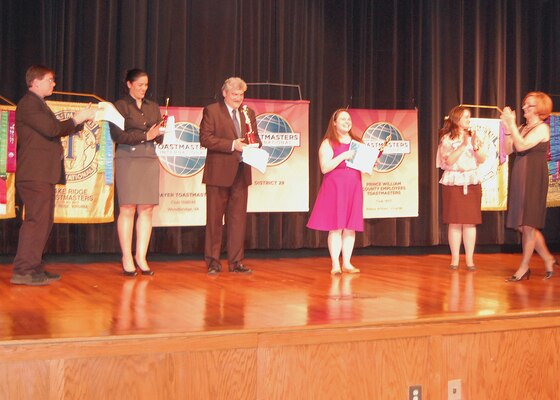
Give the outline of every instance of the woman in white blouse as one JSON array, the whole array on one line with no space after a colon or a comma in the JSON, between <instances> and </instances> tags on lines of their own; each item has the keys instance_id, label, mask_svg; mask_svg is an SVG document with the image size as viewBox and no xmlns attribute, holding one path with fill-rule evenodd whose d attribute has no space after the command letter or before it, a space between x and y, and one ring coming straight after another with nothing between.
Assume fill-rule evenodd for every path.
<instances>
[{"instance_id":1,"label":"woman in white blouse","mask_svg":"<svg viewBox=\"0 0 560 400\"><path fill-rule=\"evenodd\" d=\"M473 258L476 240L476 225L482 223L481 212L481 202L482 196L481 179L478 172L478 166L485 161L487 150L483 140L470 130L470 110L462 106L456 106L449 113L440 132L440 142L437 154L437 166L444 171L440 182L442 189L443 222L448 225L448 240L451 252L451 259L450 268L454 270L458 269L461 241L464 245L466 266L467 270L472 271L476 270Z\"/></svg>"}]
</instances>

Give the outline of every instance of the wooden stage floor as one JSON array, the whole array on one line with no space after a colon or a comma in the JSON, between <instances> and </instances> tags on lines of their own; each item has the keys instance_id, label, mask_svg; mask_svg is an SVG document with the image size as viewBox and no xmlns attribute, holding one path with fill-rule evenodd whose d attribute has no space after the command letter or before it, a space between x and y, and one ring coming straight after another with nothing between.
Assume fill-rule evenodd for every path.
<instances>
[{"instance_id":1,"label":"wooden stage floor","mask_svg":"<svg viewBox=\"0 0 560 400\"><path fill-rule=\"evenodd\" d=\"M521 254L476 254L477 272L448 270L448 254L414 255L358 255L352 261L363 271L358 275L331 276L328 257L275 258L273 253L246 261L255 272L247 277L222 272L219 276L208 276L201 260L152 261L155 277L123 277L118 261L101 257L93 263L61 258L48 264L48 270L62 274L62 280L41 288L10 285L11 265L0 263L0 399L213 399L366 399L385 400L410 398L413 390L418 387L424 399L557 399L560 388L557 372L560 368L560 274L544 282L544 264L535 256L531 280L507 284L504 279L514 273ZM450 386L462 388L462 397L448 397Z\"/></svg>"},{"instance_id":2,"label":"wooden stage floor","mask_svg":"<svg viewBox=\"0 0 560 400\"><path fill-rule=\"evenodd\" d=\"M207 276L202 260L151 261L155 276L130 278L120 275L120 264L114 261L80 264L54 262L47 265L50 271L62 274L62 280L43 287L10 285L11 264L0 264L0 341L39 339L93 338L136 335L197 333L223 331L277 331L338 326L351 327L505 318L524 315L560 315L560 274L547 281L543 281L544 265L536 255L533 260L531 280L507 284L504 279L514 273L520 254L476 254L477 272L467 272L464 265L457 271L448 270L449 255L355 256L352 262L363 271L355 275L330 276L328 257L249 259L245 264L254 269L254 274L246 276L223 272L215 277Z\"/></svg>"}]
</instances>

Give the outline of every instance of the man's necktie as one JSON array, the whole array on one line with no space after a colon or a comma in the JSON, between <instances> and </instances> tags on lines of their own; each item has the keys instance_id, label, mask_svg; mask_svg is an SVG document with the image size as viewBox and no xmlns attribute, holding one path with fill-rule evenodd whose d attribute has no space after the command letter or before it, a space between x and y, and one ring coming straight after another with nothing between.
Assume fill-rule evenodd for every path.
<instances>
[{"instance_id":1,"label":"man's necktie","mask_svg":"<svg viewBox=\"0 0 560 400\"><path fill-rule=\"evenodd\" d=\"M233 121L237 136L239 139L241 136L241 130L239 122L236 115L236 111L234 108L232 111L232 115Z\"/></svg>"}]
</instances>

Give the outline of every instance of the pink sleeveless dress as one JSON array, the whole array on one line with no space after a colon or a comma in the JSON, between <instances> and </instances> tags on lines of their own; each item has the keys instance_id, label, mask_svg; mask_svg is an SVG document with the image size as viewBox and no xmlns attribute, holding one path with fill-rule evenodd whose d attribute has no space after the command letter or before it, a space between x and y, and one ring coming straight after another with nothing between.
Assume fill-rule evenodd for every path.
<instances>
[{"instance_id":1,"label":"pink sleeveless dress","mask_svg":"<svg viewBox=\"0 0 560 400\"><path fill-rule=\"evenodd\" d=\"M341 229L348 229L358 231L363 231L364 227L363 216L363 198L362 179L361 172L346 166L346 162L342 161L335 169L325 174L313 209L307 225L308 228L323 231L329 231ZM334 153L334 157L348 150L351 144L331 143Z\"/></svg>"}]
</instances>

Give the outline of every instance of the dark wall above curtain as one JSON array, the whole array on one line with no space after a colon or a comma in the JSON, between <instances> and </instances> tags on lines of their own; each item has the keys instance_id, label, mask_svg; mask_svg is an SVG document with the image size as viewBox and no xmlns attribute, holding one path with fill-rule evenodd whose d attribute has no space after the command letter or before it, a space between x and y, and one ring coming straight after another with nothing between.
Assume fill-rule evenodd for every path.
<instances>
[{"instance_id":1,"label":"dark wall above curtain","mask_svg":"<svg viewBox=\"0 0 560 400\"><path fill-rule=\"evenodd\" d=\"M415 0L93 0L81 2L69 0L2 0L0 7L0 94L16 101L25 93L24 76L27 66L42 62L57 71L57 90L94 93L112 102L121 96L124 71L132 67L146 68L150 75L150 97L162 104L167 96L175 106L203 106L214 101L225 78L236 75L248 81L300 84L304 98L310 100L310 195L312 207L321 179L316 152L330 115L338 107L373 108L417 108L419 113L419 157L420 217L414 218L367 220L365 232L357 237L357 246L421 246L445 243L446 229L440 222L438 172L434 166L437 133L444 115L457 103L519 106L524 94L532 89L551 93L560 111L560 1L548 0L443 0L437 1ZM305 229L308 213L250 214L246 241L248 249L284 249L326 246L326 235ZM47 250L51 252L119 252L115 224L85 225L56 225ZM155 228L150 250L171 253L202 253L204 228ZM479 244L516 243L518 236L504 229L503 212L484 212ZM0 254L16 253L18 220L0 221ZM247 98L297 99L294 89L250 86ZM559 209L550 209L545 233L550 241L559 242Z\"/></svg>"}]
</instances>

